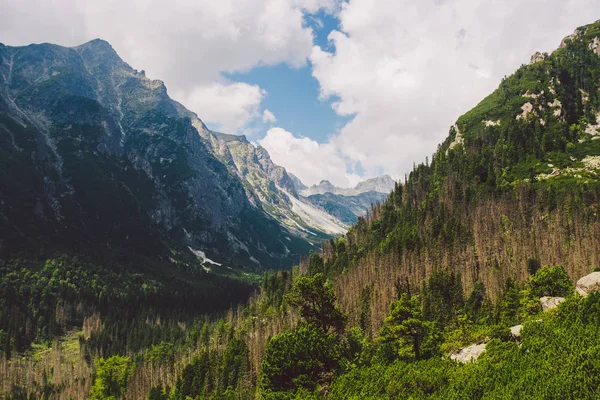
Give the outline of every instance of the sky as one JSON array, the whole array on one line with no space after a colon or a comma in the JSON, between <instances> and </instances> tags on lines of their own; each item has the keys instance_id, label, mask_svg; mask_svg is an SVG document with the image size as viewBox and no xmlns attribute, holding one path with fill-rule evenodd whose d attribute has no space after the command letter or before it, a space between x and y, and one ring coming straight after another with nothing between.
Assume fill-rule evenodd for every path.
<instances>
[{"instance_id":1,"label":"sky","mask_svg":"<svg viewBox=\"0 0 600 400\"><path fill-rule=\"evenodd\" d=\"M145 71L148 78L164 80L170 95L195 113L213 130L244 135L270 152L272 159L310 185L326 179L339 186L349 187L361 180L387 173L398 180L437 149L458 117L494 90L505 75L510 75L536 51L551 52L574 28L600 19L600 0L169 0L0 0L0 42L9 45L49 42L72 47L98 37L107 40L131 67Z\"/></svg>"}]
</instances>

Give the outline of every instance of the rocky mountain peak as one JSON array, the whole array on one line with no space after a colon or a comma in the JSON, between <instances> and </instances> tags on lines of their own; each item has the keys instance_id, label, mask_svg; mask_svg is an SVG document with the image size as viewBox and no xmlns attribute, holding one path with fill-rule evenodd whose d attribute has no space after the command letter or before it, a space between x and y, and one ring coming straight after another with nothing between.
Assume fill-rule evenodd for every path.
<instances>
[{"instance_id":1,"label":"rocky mountain peak","mask_svg":"<svg viewBox=\"0 0 600 400\"><path fill-rule=\"evenodd\" d=\"M96 38L80 45L73 47L76 49L90 49L96 52L102 52L106 54L112 54L118 57L116 52L110 43L100 38Z\"/></svg>"},{"instance_id":2,"label":"rocky mountain peak","mask_svg":"<svg viewBox=\"0 0 600 400\"><path fill-rule=\"evenodd\" d=\"M246 144L249 143L245 135L241 135L229 134L213 131L210 133L219 139L227 143L230 142L237 142Z\"/></svg>"},{"instance_id":3,"label":"rocky mountain peak","mask_svg":"<svg viewBox=\"0 0 600 400\"><path fill-rule=\"evenodd\" d=\"M108 68L112 69L117 68L124 68L134 73L133 69L126 63L122 60L112 46L104 40L100 39L95 39L80 45L72 48L80 54L83 60L93 68Z\"/></svg>"},{"instance_id":4,"label":"rocky mountain peak","mask_svg":"<svg viewBox=\"0 0 600 400\"><path fill-rule=\"evenodd\" d=\"M383 193L388 193L392 191L395 186L395 181L387 174L382 176L369 179L359 183L355 187L355 189L360 192L373 191Z\"/></svg>"}]
</instances>

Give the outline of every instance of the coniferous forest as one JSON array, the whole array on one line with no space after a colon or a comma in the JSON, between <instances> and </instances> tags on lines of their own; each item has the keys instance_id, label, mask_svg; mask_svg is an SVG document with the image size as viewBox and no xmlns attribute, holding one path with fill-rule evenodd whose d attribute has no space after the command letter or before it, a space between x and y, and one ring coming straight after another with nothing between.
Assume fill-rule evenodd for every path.
<instances>
[{"instance_id":1,"label":"coniferous forest","mask_svg":"<svg viewBox=\"0 0 600 400\"><path fill-rule=\"evenodd\" d=\"M67 219L92 207L97 198L66 199L77 212L67 215L60 228L36 225L36 218L23 214L23 240L5 236L0 244L0 397L8 399L139 399L160 400L223 399L598 399L600 388L600 139L600 54L590 44L600 36L600 21L580 28L553 53L541 55L502 80L496 90L457 120L435 153L400 180L384 202L376 204L345 233L323 241L320 247L305 253L295 267L273 262L270 269L246 268L230 271L213 261L214 273L206 273L207 263L197 265L173 230L165 234L148 221L156 218L140 200L152 184L132 166L144 163L134 156L117 155L108 168L87 156L79 133L63 138L65 162L86 167L101 176L86 189L119 193L105 198L124 202L109 206L122 212L122 226L109 226L104 211L74 230ZM0 109L0 192L12 194L3 204L1 235L11 226L9 205L26 202L45 187L37 174L40 168L21 149L33 148L40 137L15 122L5 107ZM152 198L166 204L168 190L176 194L172 210L200 225L203 217L192 213L194 197L186 194L187 164L196 165L184 157L168 171L177 183ZM224 221L237 220L254 227L251 249L269 248L265 260L277 252L275 238L261 239L270 232L259 230L263 219L246 210ZM81 253L87 242L101 242L118 230L146 233L136 241L110 252L101 247ZM87 236L75 248L51 238L54 232L91 233L90 224L99 224L97 237ZM179 125L182 137L186 134L173 115L146 114L130 124ZM162 138L166 142L146 151L176 153L176 139ZM230 231L203 234L216 242ZM31 252L39 235L46 248ZM211 158L206 167L225 175ZM16 180L9 168L18 168L24 176ZM243 192L233 183L222 191ZM30 204L32 209L51 206ZM93 112L99 118L107 110Z\"/></svg>"}]
</instances>

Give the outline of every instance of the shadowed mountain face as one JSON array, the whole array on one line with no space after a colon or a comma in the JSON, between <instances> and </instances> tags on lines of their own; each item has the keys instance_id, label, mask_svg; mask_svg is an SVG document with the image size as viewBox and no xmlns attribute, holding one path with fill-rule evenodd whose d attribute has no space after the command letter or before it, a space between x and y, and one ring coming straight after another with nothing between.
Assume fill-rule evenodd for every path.
<instances>
[{"instance_id":1,"label":"shadowed mountain face","mask_svg":"<svg viewBox=\"0 0 600 400\"><path fill-rule=\"evenodd\" d=\"M0 249L4 258L23 254L43 256L56 250L107 255L111 257L154 256L165 260L203 258L205 252L212 259L228 264L273 267L288 265L307 249L308 243L292 235L262 209L262 205L246 190L239 176L235 176L219 158L214 149L214 137L197 116L169 97L162 81L149 79L123 62L109 44L99 39L74 48L45 44L22 47L8 47L0 44L0 143ZM275 169L268 174L294 195L293 185L283 169ZM257 149L257 157L266 157Z\"/></svg>"}]
</instances>

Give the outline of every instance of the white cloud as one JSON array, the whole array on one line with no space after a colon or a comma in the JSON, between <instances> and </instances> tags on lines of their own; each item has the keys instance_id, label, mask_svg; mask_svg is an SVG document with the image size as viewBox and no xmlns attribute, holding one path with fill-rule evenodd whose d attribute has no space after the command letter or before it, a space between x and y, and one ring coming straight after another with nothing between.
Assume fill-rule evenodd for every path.
<instances>
[{"instance_id":1,"label":"white cloud","mask_svg":"<svg viewBox=\"0 0 600 400\"><path fill-rule=\"evenodd\" d=\"M292 157L276 160L310 183L326 178L341 185L354 179L353 166L360 162L366 177L385 171L397 178L434 151L458 116L472 107L497 86L502 76L510 74L536 50L551 51L576 27L600 18L600 3L596 0L453 0L416 1L412 0L175 0L170 3L159 0L3 0L0 15L0 41L10 45L49 42L67 45L76 45L97 37L107 39L123 58L135 68L144 69L149 77L163 79L171 93L202 118L222 130L247 132L256 128L267 114L259 112L265 93L258 86L224 80L223 73L249 71L253 66L286 63L295 67L304 65L309 56L313 75L320 84L321 98L329 101L338 114L354 117L325 144L271 130L263 140L268 150L284 152L286 144ZM340 30L329 34L331 48L313 47L313 34L306 13L313 13L320 9L333 13L340 19Z\"/></svg>"},{"instance_id":2,"label":"white cloud","mask_svg":"<svg viewBox=\"0 0 600 400\"><path fill-rule=\"evenodd\" d=\"M277 120L275 116L270 110L266 109L265 109L262 116L262 121L265 123L275 123Z\"/></svg>"},{"instance_id":3,"label":"white cloud","mask_svg":"<svg viewBox=\"0 0 600 400\"><path fill-rule=\"evenodd\" d=\"M339 151L339 147L334 143L321 144L309 138L297 138L291 133L279 127L269 129L263 140L257 142L266 149L275 163L284 167L298 177L304 183L308 185L317 183L326 177L335 185L346 187L354 186L360 179L359 175L347 171L347 160Z\"/></svg>"},{"instance_id":4,"label":"white cloud","mask_svg":"<svg viewBox=\"0 0 600 400\"><path fill-rule=\"evenodd\" d=\"M247 87L223 83L222 73L248 70L257 65L274 65L282 62L297 67L304 65L312 49L313 32L304 22L304 12L314 12L322 8L333 10L337 0L178 0L169 3L163 0L30 0L3 0L0 15L0 40L7 45L24 45L33 42L48 42L72 46L99 37L110 42L122 58L135 68L144 69L149 77L165 81L167 88L202 118L210 118L226 127L239 127L240 121L253 114L257 91L251 92ZM217 98L214 105L224 105L222 113L201 96L208 94L224 95L228 93L235 93L234 105L229 106ZM223 114L233 110L232 123L226 122ZM245 97L249 108L240 111L240 102L244 103Z\"/></svg>"},{"instance_id":5,"label":"white cloud","mask_svg":"<svg viewBox=\"0 0 600 400\"><path fill-rule=\"evenodd\" d=\"M340 13L341 30L331 32L329 40L334 50L325 50L315 45L310 57L314 77L319 81L322 99L333 99L332 106L339 115L356 115L331 142L340 147L336 150L351 162L360 161L368 176L383 170L398 178L434 151L458 116L467 111L495 89L503 76L511 74L520 64L528 62L531 54L536 50L551 51L557 47L562 37L572 32L575 27L591 22L600 17L600 3L596 0L568 0L488 1L472 0L450 1L351 0L344 4Z\"/></svg>"},{"instance_id":6,"label":"white cloud","mask_svg":"<svg viewBox=\"0 0 600 400\"><path fill-rule=\"evenodd\" d=\"M178 99L190 109L198 113L205 123L213 124L217 125L216 129L231 133L235 133L259 115L259 106L266 92L258 86L239 82L233 83L227 83L215 82L205 86L197 86L190 92L176 93L174 97Z\"/></svg>"}]
</instances>

